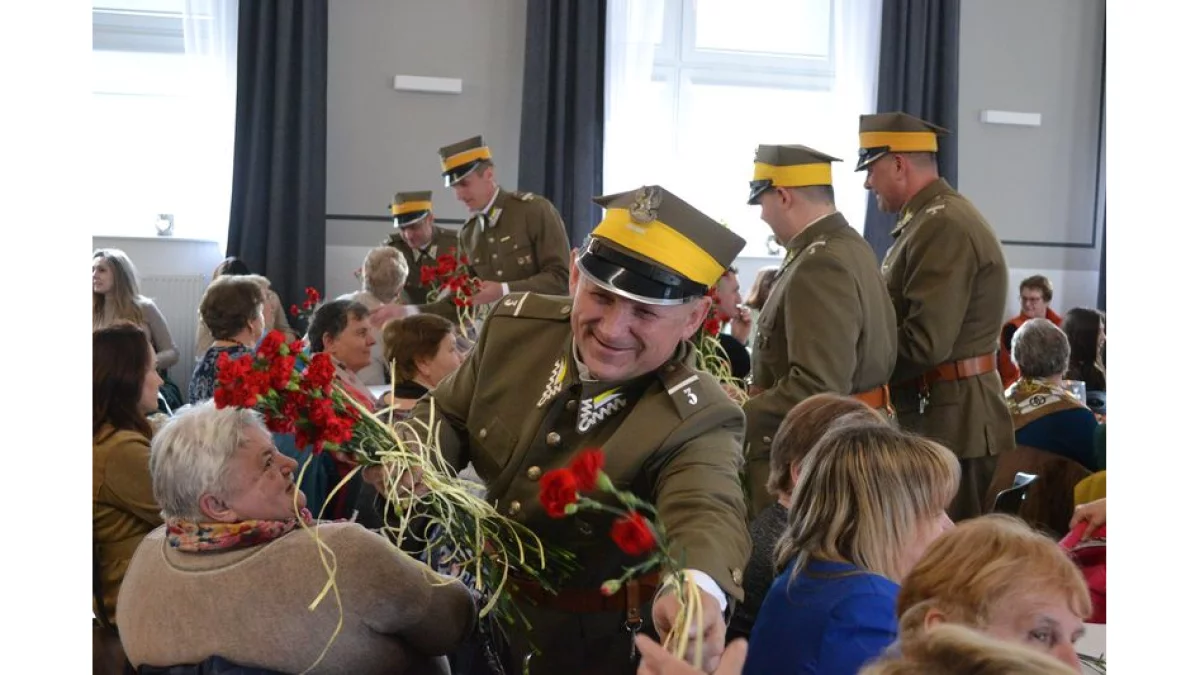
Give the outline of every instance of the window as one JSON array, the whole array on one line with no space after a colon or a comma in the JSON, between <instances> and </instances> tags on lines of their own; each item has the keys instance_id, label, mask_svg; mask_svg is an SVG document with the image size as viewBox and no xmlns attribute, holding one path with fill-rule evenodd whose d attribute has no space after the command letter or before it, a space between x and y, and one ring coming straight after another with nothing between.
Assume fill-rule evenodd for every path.
<instances>
[{"instance_id":1,"label":"window","mask_svg":"<svg viewBox=\"0 0 1200 675\"><path fill-rule=\"evenodd\" d=\"M232 0L93 0L92 99L87 122L92 143L89 193L85 216L94 235L156 236L155 221L159 213L173 215L175 237L215 240L224 249L231 192L236 59L236 2Z\"/></svg>"},{"instance_id":2,"label":"window","mask_svg":"<svg viewBox=\"0 0 1200 675\"><path fill-rule=\"evenodd\" d=\"M838 207L861 232L866 202L862 175L852 172L856 157L858 114L873 112L878 52L880 0L609 0L604 192L626 191L643 184L661 184L743 236L748 241L742 256L767 256L778 251L756 206L746 205L755 149L760 144L803 144L846 160L833 168Z\"/></svg>"}]
</instances>

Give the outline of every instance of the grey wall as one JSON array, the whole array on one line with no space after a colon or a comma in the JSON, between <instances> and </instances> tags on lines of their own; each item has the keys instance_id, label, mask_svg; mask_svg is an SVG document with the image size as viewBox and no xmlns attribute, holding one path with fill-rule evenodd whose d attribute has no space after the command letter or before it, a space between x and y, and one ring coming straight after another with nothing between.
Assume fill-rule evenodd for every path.
<instances>
[{"instance_id":1,"label":"grey wall","mask_svg":"<svg viewBox=\"0 0 1200 675\"><path fill-rule=\"evenodd\" d=\"M1098 0L962 0L959 123L959 189L976 204L1005 242L1043 242L1039 246L1005 244L1005 251L1011 272L1009 309L1017 312L1017 283L1032 273L1045 273L1057 286L1053 306L1060 311L1075 305L1095 306L1102 232L1094 230L1104 35L1104 3ZM1041 127L1025 127L985 124L979 120L983 109L1041 113Z\"/></svg>"},{"instance_id":2,"label":"grey wall","mask_svg":"<svg viewBox=\"0 0 1200 675\"><path fill-rule=\"evenodd\" d=\"M467 213L441 181L437 148L481 133L495 155L499 182L511 188L516 184L524 49L525 0L338 0L330 3L328 98L328 149L327 208L329 214L389 216L388 206L395 191L433 189L436 217L463 219ZM391 222L327 220L327 295L334 296L355 289L354 272L368 249L388 237ZM464 92L457 95L403 92L392 89L394 75L461 78Z\"/></svg>"}]
</instances>

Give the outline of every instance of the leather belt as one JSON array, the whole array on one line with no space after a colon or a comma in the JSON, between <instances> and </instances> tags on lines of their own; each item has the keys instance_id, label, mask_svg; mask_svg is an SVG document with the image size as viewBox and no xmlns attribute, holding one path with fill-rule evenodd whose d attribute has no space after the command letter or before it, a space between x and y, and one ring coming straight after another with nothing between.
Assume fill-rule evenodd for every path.
<instances>
[{"instance_id":1,"label":"leather belt","mask_svg":"<svg viewBox=\"0 0 1200 675\"><path fill-rule=\"evenodd\" d=\"M921 391L928 391L930 385L942 381L954 381L985 374L997 370L997 358L995 352L984 355L941 364L904 384L914 386Z\"/></svg>"},{"instance_id":2,"label":"leather belt","mask_svg":"<svg viewBox=\"0 0 1200 675\"><path fill-rule=\"evenodd\" d=\"M517 591L517 597L525 599L539 606L560 611L576 613L594 613L624 611L628 614L645 602L653 599L658 589L660 578L657 572L653 572L629 581L621 587L619 591L610 596L603 595L599 588L563 588L554 593L547 591L535 582L519 579L510 579L510 583ZM639 616L627 616L627 620L640 620Z\"/></svg>"},{"instance_id":3,"label":"leather belt","mask_svg":"<svg viewBox=\"0 0 1200 675\"><path fill-rule=\"evenodd\" d=\"M867 391L853 394L851 396L876 410L884 410L891 411L890 391L888 385L884 385Z\"/></svg>"}]
</instances>

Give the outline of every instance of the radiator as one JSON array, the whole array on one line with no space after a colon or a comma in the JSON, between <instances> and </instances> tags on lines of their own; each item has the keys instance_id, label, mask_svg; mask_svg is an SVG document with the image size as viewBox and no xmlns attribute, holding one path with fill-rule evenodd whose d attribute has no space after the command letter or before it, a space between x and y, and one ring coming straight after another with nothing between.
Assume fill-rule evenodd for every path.
<instances>
[{"instance_id":1,"label":"radiator","mask_svg":"<svg viewBox=\"0 0 1200 675\"><path fill-rule=\"evenodd\" d=\"M139 279L142 294L152 299L164 317L180 356L179 361L169 370L171 378L179 387L186 402L188 384L195 365L196 334L199 304L208 283L206 275L151 275Z\"/></svg>"}]
</instances>

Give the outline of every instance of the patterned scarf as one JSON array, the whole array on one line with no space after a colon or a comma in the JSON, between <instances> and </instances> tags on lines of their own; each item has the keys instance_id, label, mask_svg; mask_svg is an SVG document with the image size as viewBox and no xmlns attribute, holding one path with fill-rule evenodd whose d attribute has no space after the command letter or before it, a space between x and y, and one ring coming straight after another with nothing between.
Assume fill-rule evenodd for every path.
<instances>
[{"instance_id":1,"label":"patterned scarf","mask_svg":"<svg viewBox=\"0 0 1200 675\"><path fill-rule=\"evenodd\" d=\"M1051 413L1074 408L1086 408L1084 404L1076 399L1069 391L1060 385L1037 378L1020 377L1005 393L1005 399L1014 423L1014 428L1019 429L1033 421Z\"/></svg>"},{"instance_id":2,"label":"patterned scarf","mask_svg":"<svg viewBox=\"0 0 1200 675\"><path fill-rule=\"evenodd\" d=\"M167 523L167 540L172 547L187 552L200 552L241 548L247 548L272 541L296 529L300 524L300 520L295 519L283 520L249 520L230 523L200 523L179 519L169 519ZM306 508L301 510L301 518L305 525L311 526L314 522L310 511Z\"/></svg>"}]
</instances>

